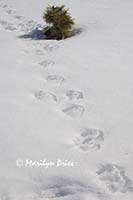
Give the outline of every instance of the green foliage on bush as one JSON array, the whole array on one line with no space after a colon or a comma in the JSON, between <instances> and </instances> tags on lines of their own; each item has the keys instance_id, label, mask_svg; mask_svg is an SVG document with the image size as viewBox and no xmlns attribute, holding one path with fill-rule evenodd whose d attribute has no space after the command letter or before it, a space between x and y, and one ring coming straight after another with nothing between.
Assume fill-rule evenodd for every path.
<instances>
[{"instance_id":1,"label":"green foliage on bush","mask_svg":"<svg viewBox=\"0 0 133 200\"><path fill-rule=\"evenodd\" d=\"M74 21L68 12L68 8L67 10L64 5L60 6L49 6L47 7L45 13L44 11L43 18L44 20L47 24L47 26L44 31L48 39L55 39L60 40L69 37L71 34L72 26L74 25Z\"/></svg>"}]
</instances>

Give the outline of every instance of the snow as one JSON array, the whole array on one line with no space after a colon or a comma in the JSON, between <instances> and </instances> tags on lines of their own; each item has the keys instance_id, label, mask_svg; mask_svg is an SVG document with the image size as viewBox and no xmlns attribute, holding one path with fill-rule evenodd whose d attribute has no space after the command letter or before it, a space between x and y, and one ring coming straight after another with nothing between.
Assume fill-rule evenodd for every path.
<instances>
[{"instance_id":1,"label":"snow","mask_svg":"<svg viewBox=\"0 0 133 200\"><path fill-rule=\"evenodd\" d=\"M133 138L132 134L133 128L132 124L133 114L133 78L132 80L133 26L133 2L130 0L86 0L83 2L76 0L67 1L53 0L48 1L40 0L29 0L25 1L9 0L0 0L0 92L0 195L0 200L45 200L57 199L62 200L131 200L133 197L133 160L132 156L133 152L132 142ZM35 32L43 27L42 13L48 4L58 5L63 4L70 8L70 12L75 19L75 28L78 33L73 37L60 41L46 40L41 38L41 32ZM56 164L59 160L62 163L60 167ZM26 165L27 161L33 165ZM46 162L49 167L46 168Z\"/></svg>"}]
</instances>

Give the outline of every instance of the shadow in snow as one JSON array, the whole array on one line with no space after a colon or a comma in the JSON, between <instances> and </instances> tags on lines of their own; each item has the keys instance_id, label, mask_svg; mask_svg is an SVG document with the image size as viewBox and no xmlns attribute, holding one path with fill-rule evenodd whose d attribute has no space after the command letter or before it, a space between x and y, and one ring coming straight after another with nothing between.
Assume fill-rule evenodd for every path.
<instances>
[{"instance_id":1,"label":"shadow in snow","mask_svg":"<svg viewBox=\"0 0 133 200\"><path fill-rule=\"evenodd\" d=\"M54 39L50 39L46 36L44 32L44 28L42 27L37 27L35 28L28 33L24 34L18 37L24 39L41 40L56 40ZM71 33L70 37L75 37L73 36L78 35L82 33L84 31L80 28L74 28Z\"/></svg>"},{"instance_id":2,"label":"shadow in snow","mask_svg":"<svg viewBox=\"0 0 133 200\"><path fill-rule=\"evenodd\" d=\"M37 27L33 29L33 30L26 34L19 36L19 38L26 39L38 40L42 40L47 39L43 31L39 26L39 28Z\"/></svg>"}]
</instances>

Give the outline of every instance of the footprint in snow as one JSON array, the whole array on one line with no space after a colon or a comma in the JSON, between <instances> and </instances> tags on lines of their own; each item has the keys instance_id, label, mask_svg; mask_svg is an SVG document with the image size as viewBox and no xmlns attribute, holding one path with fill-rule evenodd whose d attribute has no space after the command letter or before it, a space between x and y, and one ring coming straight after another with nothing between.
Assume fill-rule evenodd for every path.
<instances>
[{"instance_id":1,"label":"footprint in snow","mask_svg":"<svg viewBox=\"0 0 133 200\"><path fill-rule=\"evenodd\" d=\"M8 7L5 3L4 5L0 5L0 7L4 9L8 8Z\"/></svg>"},{"instance_id":2,"label":"footprint in snow","mask_svg":"<svg viewBox=\"0 0 133 200\"><path fill-rule=\"evenodd\" d=\"M44 55L44 51L40 49L36 49L34 52L35 55Z\"/></svg>"},{"instance_id":3,"label":"footprint in snow","mask_svg":"<svg viewBox=\"0 0 133 200\"><path fill-rule=\"evenodd\" d=\"M56 63L52 60L45 60L41 62L38 64L44 68L48 68L54 65Z\"/></svg>"},{"instance_id":4,"label":"footprint in snow","mask_svg":"<svg viewBox=\"0 0 133 200\"><path fill-rule=\"evenodd\" d=\"M46 181L45 178L44 179L42 175L41 178L35 180L34 182L36 183L34 187L33 188L35 195L35 199L46 199L53 200L51 199L68 200L85 200L89 198L89 199L102 200L108 200L110 199L104 191L103 191L97 186L93 184L91 184L91 181L87 183L81 180L75 179L77 178L61 177L53 177Z\"/></svg>"},{"instance_id":5,"label":"footprint in snow","mask_svg":"<svg viewBox=\"0 0 133 200\"><path fill-rule=\"evenodd\" d=\"M29 21L22 22L16 23L18 22L11 23L7 21L2 20L1 19L0 24L5 30L12 31L20 31L26 33L27 33L33 29L33 28L37 26L36 24L37 23L31 20ZM41 52L37 52L38 54ZM36 50L39 51L41 50ZM42 51L41 54L42 56Z\"/></svg>"},{"instance_id":6,"label":"footprint in snow","mask_svg":"<svg viewBox=\"0 0 133 200\"><path fill-rule=\"evenodd\" d=\"M55 42L50 42L47 40L44 41L46 42L39 42L39 41L34 43L33 46L34 48L35 46L37 50L38 47L38 49L42 49L43 53L44 51L49 53L50 52L57 50L59 47L59 42L53 41ZM41 25L39 26L42 28L43 28Z\"/></svg>"},{"instance_id":7,"label":"footprint in snow","mask_svg":"<svg viewBox=\"0 0 133 200\"><path fill-rule=\"evenodd\" d=\"M40 26L41 25L36 22L32 20L23 20L21 21L21 20L17 22L19 23L16 23L16 26L19 28L17 30L25 33L29 33L31 31L35 28Z\"/></svg>"},{"instance_id":8,"label":"footprint in snow","mask_svg":"<svg viewBox=\"0 0 133 200\"><path fill-rule=\"evenodd\" d=\"M56 95L50 92L45 91L41 90L39 91L34 94L37 99L42 101L50 103L51 101L52 103L55 102L53 103L57 102L57 99Z\"/></svg>"},{"instance_id":9,"label":"footprint in snow","mask_svg":"<svg viewBox=\"0 0 133 200\"><path fill-rule=\"evenodd\" d=\"M19 15L16 15L13 17L19 20L21 20L26 19L24 17Z\"/></svg>"},{"instance_id":10,"label":"footprint in snow","mask_svg":"<svg viewBox=\"0 0 133 200\"><path fill-rule=\"evenodd\" d=\"M59 84L59 85L63 83L65 81L64 77L57 75L49 75L46 77L46 81L49 83L54 84Z\"/></svg>"},{"instance_id":11,"label":"footprint in snow","mask_svg":"<svg viewBox=\"0 0 133 200\"><path fill-rule=\"evenodd\" d=\"M66 92L66 96L70 99L68 100L76 100L83 99L83 93L80 91L73 90L69 90Z\"/></svg>"},{"instance_id":12,"label":"footprint in snow","mask_svg":"<svg viewBox=\"0 0 133 200\"><path fill-rule=\"evenodd\" d=\"M91 149L100 149L101 145L101 144L104 140L104 135L102 131L98 129L86 128L84 128L81 132L79 136L73 140L75 148L76 147L77 149L77 147L84 152L88 152Z\"/></svg>"},{"instance_id":13,"label":"footprint in snow","mask_svg":"<svg viewBox=\"0 0 133 200\"><path fill-rule=\"evenodd\" d=\"M77 118L82 117L85 110L83 106L81 105L75 104L71 104L66 106L62 109L62 113L63 112L68 115L72 117Z\"/></svg>"},{"instance_id":14,"label":"footprint in snow","mask_svg":"<svg viewBox=\"0 0 133 200\"><path fill-rule=\"evenodd\" d=\"M44 55L44 54L43 50L39 49L34 49L36 50L22 50L23 53L27 54L31 54L40 56ZM42 63L40 64L39 62L40 66Z\"/></svg>"},{"instance_id":15,"label":"footprint in snow","mask_svg":"<svg viewBox=\"0 0 133 200\"><path fill-rule=\"evenodd\" d=\"M12 10L7 7L9 6L5 4L3 5L1 4L0 6L3 10L4 8L5 13L10 14L15 14L17 12L14 10Z\"/></svg>"},{"instance_id":16,"label":"footprint in snow","mask_svg":"<svg viewBox=\"0 0 133 200\"><path fill-rule=\"evenodd\" d=\"M4 27L3 28L6 30L13 31L19 31L25 33L25 34L28 33L36 27L36 28L40 26L41 25L36 22L32 20L28 20L24 19L21 20L20 18L18 21L14 21L14 23L11 23L7 21L2 20L0 21L0 25ZM10 12L10 10L7 11ZM42 56L42 51L41 54ZM14 10L13 12L15 12Z\"/></svg>"},{"instance_id":17,"label":"footprint in snow","mask_svg":"<svg viewBox=\"0 0 133 200\"><path fill-rule=\"evenodd\" d=\"M10 10L6 10L5 12L10 15L11 14L17 13L15 12L17 11Z\"/></svg>"},{"instance_id":18,"label":"footprint in snow","mask_svg":"<svg viewBox=\"0 0 133 200\"><path fill-rule=\"evenodd\" d=\"M6 21L2 20L1 19L0 24L5 30L10 31L16 31L17 30L16 26L13 25L15 24L9 23Z\"/></svg>"},{"instance_id":19,"label":"footprint in snow","mask_svg":"<svg viewBox=\"0 0 133 200\"><path fill-rule=\"evenodd\" d=\"M43 49L50 52L53 51L57 50L59 47L59 45L54 43L48 43L50 44L45 44L43 47Z\"/></svg>"},{"instance_id":20,"label":"footprint in snow","mask_svg":"<svg viewBox=\"0 0 133 200\"><path fill-rule=\"evenodd\" d=\"M124 193L129 192L133 192L133 183L131 179L126 175L125 170L124 168L115 164L113 164L107 163L109 164L104 164L100 166L98 171L97 172L98 175L101 181L102 181L107 185L108 189L112 192L119 192Z\"/></svg>"}]
</instances>

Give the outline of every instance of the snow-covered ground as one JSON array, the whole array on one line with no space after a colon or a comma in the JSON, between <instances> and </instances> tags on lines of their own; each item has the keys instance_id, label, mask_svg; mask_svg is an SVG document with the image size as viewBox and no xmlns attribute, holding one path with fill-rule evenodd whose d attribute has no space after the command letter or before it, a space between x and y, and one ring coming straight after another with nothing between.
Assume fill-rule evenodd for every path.
<instances>
[{"instance_id":1,"label":"snow-covered ground","mask_svg":"<svg viewBox=\"0 0 133 200\"><path fill-rule=\"evenodd\" d=\"M63 0L0 0L0 200L50 200L54 199L65 200L129 200L133 199L133 147L132 143L133 139L133 81L132 77L133 69L133 4L132 0L69 0L71 1ZM75 28L78 34L71 38L61 41L40 40L35 38L35 34L28 33L44 25L42 18L42 13L48 4L64 4L69 7L72 15L75 19ZM26 35L30 35L28 39L24 39ZM66 166L62 166L65 162ZM43 166L37 166L43 164Z\"/></svg>"}]
</instances>

